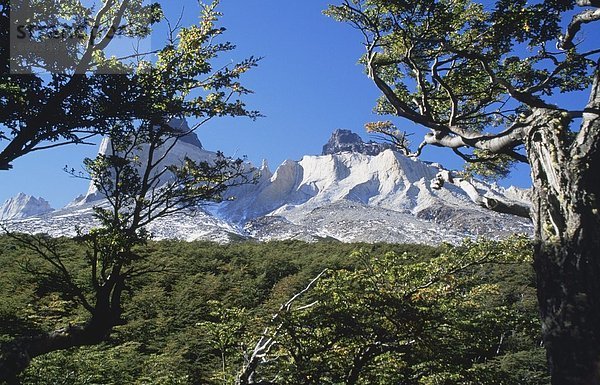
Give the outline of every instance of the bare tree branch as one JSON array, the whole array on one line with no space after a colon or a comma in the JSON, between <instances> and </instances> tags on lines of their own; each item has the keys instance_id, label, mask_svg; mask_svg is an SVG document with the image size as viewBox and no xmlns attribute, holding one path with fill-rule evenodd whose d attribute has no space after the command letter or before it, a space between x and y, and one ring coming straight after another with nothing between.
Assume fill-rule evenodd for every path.
<instances>
[{"instance_id":1,"label":"bare tree branch","mask_svg":"<svg viewBox=\"0 0 600 385\"><path fill-rule=\"evenodd\" d=\"M314 278L310 282L306 287L291 297L287 302L282 305L277 313L271 318L271 325L275 324L275 330L271 331L270 327L266 327L262 335L258 341L249 357L246 361L236 379L236 385L254 385L263 384L266 382L260 381L254 381L253 377L261 363L265 361L267 355L271 350L273 346L277 343L277 337L283 326L279 319L285 315L293 311L292 306L298 299L312 288L329 270L325 269ZM317 304L317 301L310 304L300 307L294 310L299 310L306 309Z\"/></svg>"},{"instance_id":2,"label":"bare tree branch","mask_svg":"<svg viewBox=\"0 0 600 385\"><path fill-rule=\"evenodd\" d=\"M581 28L583 24L585 24L600 20L600 9L593 10L587 10L577 14L573 17L566 29L564 35L560 36L558 40L557 47L564 50L569 50L575 47L573 40ZM587 5L591 5L598 6L598 1L586 1Z\"/></svg>"}]
</instances>

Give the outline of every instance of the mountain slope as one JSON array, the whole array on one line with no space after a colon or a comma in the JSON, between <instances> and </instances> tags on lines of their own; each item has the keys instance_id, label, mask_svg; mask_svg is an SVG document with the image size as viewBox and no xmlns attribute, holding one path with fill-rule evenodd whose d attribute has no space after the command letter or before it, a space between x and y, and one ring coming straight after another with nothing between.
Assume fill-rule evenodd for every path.
<instances>
[{"instance_id":1,"label":"mountain slope","mask_svg":"<svg viewBox=\"0 0 600 385\"><path fill-rule=\"evenodd\" d=\"M244 186L233 193L238 199L222 204L217 212L219 216L243 225L252 236L262 240L293 238L304 239L333 238L345 241L363 241L414 242L437 243L444 241L456 241L465 237L500 237L516 232L530 232L531 226L528 220L510 215L492 212L475 204L463 190L450 183L436 190L431 186L441 168L417 160L413 160L389 149L375 156L346 152L322 156L306 156L300 161L285 161L269 179L264 178L256 186ZM513 200L517 199L513 192L510 199L506 190L489 184L477 183L476 187L481 194Z\"/></svg>"},{"instance_id":2,"label":"mountain slope","mask_svg":"<svg viewBox=\"0 0 600 385\"><path fill-rule=\"evenodd\" d=\"M42 198L37 198L20 192L18 195L7 200L0 208L0 220L22 219L23 218L45 214L54 210L47 201Z\"/></svg>"},{"instance_id":3,"label":"mountain slope","mask_svg":"<svg viewBox=\"0 0 600 385\"><path fill-rule=\"evenodd\" d=\"M229 190L227 195L236 199L199 208L195 211L158 221L149 228L156 238L205 239L223 242L241 237L263 240L276 239L296 239L313 240L330 237L342 241L439 243L443 241L456 242L465 237L503 237L514 232L531 233L531 224L529 220L511 215L492 212L475 203L470 193L526 205L526 191L514 188L506 189L481 182L471 182L468 192L451 183L439 185L439 173L448 173L439 166L408 158L389 149L381 149L375 155L343 150L360 148L362 141L358 136L344 133L346 140L343 147L329 146L332 153L319 156L305 156L299 161L287 160L272 173L265 162L259 169L260 175L256 184L239 186ZM54 235L73 235L76 226L87 228L92 226L92 206L104 203L93 187L87 194L63 209L34 218L10 221L11 227L22 232L44 231ZM211 160L216 154L202 148L198 139L191 138L176 145L164 164L179 163L187 156L195 160ZM329 143L339 140L340 132L336 132ZM101 151L108 151L109 143L104 142Z\"/></svg>"}]
</instances>

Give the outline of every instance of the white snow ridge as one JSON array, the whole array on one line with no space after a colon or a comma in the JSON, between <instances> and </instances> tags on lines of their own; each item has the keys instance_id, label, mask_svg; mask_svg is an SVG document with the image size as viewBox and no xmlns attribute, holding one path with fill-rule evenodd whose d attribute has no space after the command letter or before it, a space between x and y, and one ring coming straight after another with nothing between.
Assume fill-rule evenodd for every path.
<instances>
[{"instance_id":1,"label":"white snow ridge","mask_svg":"<svg viewBox=\"0 0 600 385\"><path fill-rule=\"evenodd\" d=\"M531 233L532 225L528 219L491 211L473 202L464 190L449 182L435 189L432 185L441 169L437 166L408 158L397 152L370 144L343 142L344 146L328 145L324 155L303 157L300 161L287 160L272 173L265 162L259 169L260 175L257 183L233 188L226 194L236 199L199 208L192 213L179 213L177 217L157 221L149 229L157 239L174 238L186 240L202 239L223 242L244 238L261 240L296 239L311 241L322 239L335 239L346 242L412 242L433 244L445 241L455 243L466 237L503 237L513 233ZM46 232L52 235L75 235L75 227L90 228L95 224L91 220L92 206L104 203L93 188L86 195L61 210L49 213L49 207L29 218L14 215L16 209L10 209L11 216L1 216L12 230L28 232ZM507 189L481 182L475 182L472 187L481 195L526 205L527 191L512 187ZM215 153L203 149L195 136L178 144L168 162L177 163L185 155L198 160L210 159ZM361 138L343 132L345 138Z\"/></svg>"},{"instance_id":2,"label":"white snow ridge","mask_svg":"<svg viewBox=\"0 0 600 385\"><path fill-rule=\"evenodd\" d=\"M7 200L0 208L0 220L20 219L45 214L54 210L47 201L42 198L37 198L20 192L19 194Z\"/></svg>"}]
</instances>

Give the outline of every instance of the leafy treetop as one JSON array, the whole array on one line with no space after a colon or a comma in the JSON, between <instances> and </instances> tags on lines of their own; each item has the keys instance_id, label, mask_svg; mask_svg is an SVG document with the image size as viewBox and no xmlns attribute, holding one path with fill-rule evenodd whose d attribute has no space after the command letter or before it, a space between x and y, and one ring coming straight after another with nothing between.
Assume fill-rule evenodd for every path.
<instances>
[{"instance_id":1,"label":"leafy treetop","mask_svg":"<svg viewBox=\"0 0 600 385\"><path fill-rule=\"evenodd\" d=\"M513 161L528 162L523 147L527 128L535 118L534 109L557 111L553 116L566 128L572 119L583 116L585 109L571 110L559 105L553 97L559 93L584 90L591 86L600 50L584 39L576 40L576 34L584 24L600 19L597 1L552 1L536 2L499 0L491 7L468 0L413 1L364 0L347 0L338 6L330 6L326 13L337 20L350 23L363 34L367 52L363 59L369 75L383 94L376 107L377 112L406 118L430 129L413 155L418 155L426 145L448 147L467 161L485 163L473 169L488 175L492 172L506 175ZM369 124L368 129L397 139L403 135L392 123ZM575 136L572 131L567 131L571 144ZM565 28L564 20L570 16L571 20ZM396 140L403 147L406 143Z\"/></svg>"}]
</instances>

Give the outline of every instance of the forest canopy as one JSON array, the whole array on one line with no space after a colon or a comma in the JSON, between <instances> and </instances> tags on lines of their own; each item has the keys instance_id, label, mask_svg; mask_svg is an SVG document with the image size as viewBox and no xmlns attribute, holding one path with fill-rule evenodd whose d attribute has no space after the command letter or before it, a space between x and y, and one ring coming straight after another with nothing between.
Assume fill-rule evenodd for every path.
<instances>
[{"instance_id":1,"label":"forest canopy","mask_svg":"<svg viewBox=\"0 0 600 385\"><path fill-rule=\"evenodd\" d=\"M23 384L139 383L144 384L239 384L257 342L266 334L275 338L276 343L246 383L293 384L387 384L391 383L422 384L450 383L457 384L543 384L548 382L540 340L529 242L519 238L506 242L468 242L459 247L322 242L311 244L294 241L260 243L246 242L224 245L198 242L165 241L149 243L140 253L147 254L146 264L164 267L164 271L133 280L124 299L125 322L101 345L69 349L36 358L22 376ZM10 238L2 237L0 241L0 262L5 267L0 274L0 293L5 299L0 310L0 337L5 342L16 336L54 327L84 314L68 294L47 281L35 279L22 268L39 263L33 254ZM61 245L74 256L66 262L76 277L85 273L85 265L77 257L79 244L64 238ZM326 273L284 313L274 320L279 308L325 269Z\"/></svg>"}]
</instances>

